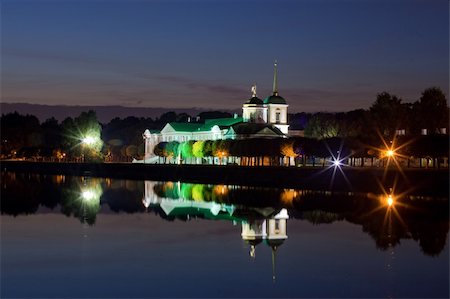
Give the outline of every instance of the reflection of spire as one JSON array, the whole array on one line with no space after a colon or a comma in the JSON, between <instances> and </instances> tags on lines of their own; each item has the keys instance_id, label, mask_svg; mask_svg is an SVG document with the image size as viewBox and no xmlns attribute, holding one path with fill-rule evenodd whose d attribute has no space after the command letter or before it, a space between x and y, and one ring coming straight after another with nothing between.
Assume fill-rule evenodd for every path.
<instances>
[{"instance_id":1,"label":"reflection of spire","mask_svg":"<svg viewBox=\"0 0 450 299\"><path fill-rule=\"evenodd\" d=\"M275 59L274 67L274 71L273 88L273 94L274 96L278 96L277 78L277 62Z\"/></svg>"},{"instance_id":2,"label":"reflection of spire","mask_svg":"<svg viewBox=\"0 0 450 299\"><path fill-rule=\"evenodd\" d=\"M255 258L256 254L254 253L256 253L256 249L255 245L251 245L250 250L250 252L249 253L251 258Z\"/></svg>"},{"instance_id":3,"label":"reflection of spire","mask_svg":"<svg viewBox=\"0 0 450 299\"><path fill-rule=\"evenodd\" d=\"M275 283L276 277L275 269L276 263L276 259L275 261L277 247L276 246L272 246L272 278L274 283Z\"/></svg>"}]
</instances>

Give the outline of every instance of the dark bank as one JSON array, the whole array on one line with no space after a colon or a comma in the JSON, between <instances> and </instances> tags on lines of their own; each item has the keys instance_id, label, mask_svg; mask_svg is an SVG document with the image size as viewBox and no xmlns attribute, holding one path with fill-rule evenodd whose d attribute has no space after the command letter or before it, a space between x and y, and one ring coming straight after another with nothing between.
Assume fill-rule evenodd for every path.
<instances>
[{"instance_id":1,"label":"dark bank","mask_svg":"<svg viewBox=\"0 0 450 299\"><path fill-rule=\"evenodd\" d=\"M367 168L363 169L346 167L312 168L282 167L247 167L232 165L221 166L207 165L176 165L108 163L56 163L13 161L1 161L2 171L25 172L45 174L58 174L99 177L106 177L139 180L174 181L201 183L271 187L286 188L305 188L319 190L365 192L385 192L391 188L395 187L396 191L414 193L423 195L448 196L448 188L449 176L448 169L377 169Z\"/></svg>"}]
</instances>

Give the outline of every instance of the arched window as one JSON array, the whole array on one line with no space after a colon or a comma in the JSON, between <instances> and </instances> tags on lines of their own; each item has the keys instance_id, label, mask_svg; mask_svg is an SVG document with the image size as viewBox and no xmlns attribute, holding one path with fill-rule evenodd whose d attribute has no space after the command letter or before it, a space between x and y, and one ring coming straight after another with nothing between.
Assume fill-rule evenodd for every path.
<instances>
[{"instance_id":1,"label":"arched window","mask_svg":"<svg viewBox=\"0 0 450 299\"><path fill-rule=\"evenodd\" d=\"M280 122L280 114L282 114L278 111L280 109L277 109L277 111L275 113L275 121L278 125Z\"/></svg>"}]
</instances>

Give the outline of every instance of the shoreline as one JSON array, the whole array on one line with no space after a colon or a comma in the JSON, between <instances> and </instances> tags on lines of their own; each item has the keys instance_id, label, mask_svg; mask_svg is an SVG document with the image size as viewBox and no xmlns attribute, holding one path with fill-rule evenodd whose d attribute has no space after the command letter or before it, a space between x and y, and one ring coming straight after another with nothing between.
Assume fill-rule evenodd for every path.
<instances>
[{"instance_id":1,"label":"shoreline","mask_svg":"<svg viewBox=\"0 0 450 299\"><path fill-rule=\"evenodd\" d=\"M7 171L23 173L33 173L53 175L64 175L102 177L107 177L119 179L165 181L179 181L195 183L235 185L282 188L304 189L355 192L375 192L382 193L390 188L395 188L394 193L411 192L418 195L434 195L448 197L449 193L449 169L395 169L365 168L342 167L342 171L334 168L308 167L263 166L259 167L228 165L191 165L118 163L76 163L54 162L4 161L0 161L2 171Z\"/></svg>"}]
</instances>

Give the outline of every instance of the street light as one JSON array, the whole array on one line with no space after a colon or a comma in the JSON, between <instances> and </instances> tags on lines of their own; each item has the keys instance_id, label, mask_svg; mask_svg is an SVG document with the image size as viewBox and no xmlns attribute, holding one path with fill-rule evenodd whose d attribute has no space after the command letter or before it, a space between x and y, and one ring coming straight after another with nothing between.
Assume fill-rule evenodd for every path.
<instances>
[{"instance_id":1,"label":"street light","mask_svg":"<svg viewBox=\"0 0 450 299\"><path fill-rule=\"evenodd\" d=\"M83 138L82 141L83 143L87 145L91 145L95 143L96 139L94 137L90 136L87 136Z\"/></svg>"},{"instance_id":2,"label":"street light","mask_svg":"<svg viewBox=\"0 0 450 299\"><path fill-rule=\"evenodd\" d=\"M395 152L392 150L387 150L386 152L386 156L390 157L394 156Z\"/></svg>"}]
</instances>

